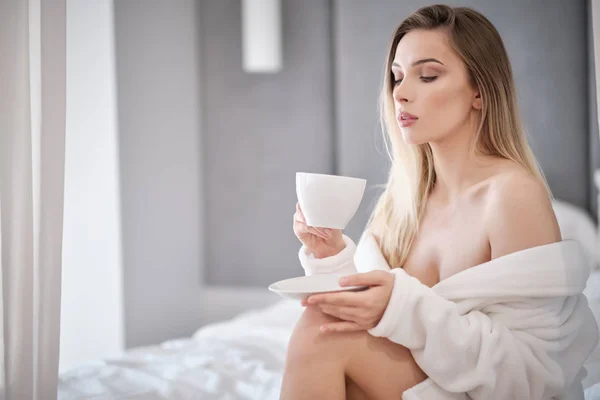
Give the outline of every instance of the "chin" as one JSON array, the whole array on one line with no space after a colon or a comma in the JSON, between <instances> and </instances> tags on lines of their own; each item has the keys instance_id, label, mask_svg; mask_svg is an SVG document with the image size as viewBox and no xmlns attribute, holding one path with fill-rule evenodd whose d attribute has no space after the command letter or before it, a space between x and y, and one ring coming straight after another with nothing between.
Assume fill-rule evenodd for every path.
<instances>
[{"instance_id":1,"label":"chin","mask_svg":"<svg viewBox=\"0 0 600 400\"><path fill-rule=\"evenodd\" d=\"M423 144L429 142L426 140L424 140L424 138L413 131L407 129L403 129L401 128L402 137L405 143L411 145L418 145Z\"/></svg>"}]
</instances>

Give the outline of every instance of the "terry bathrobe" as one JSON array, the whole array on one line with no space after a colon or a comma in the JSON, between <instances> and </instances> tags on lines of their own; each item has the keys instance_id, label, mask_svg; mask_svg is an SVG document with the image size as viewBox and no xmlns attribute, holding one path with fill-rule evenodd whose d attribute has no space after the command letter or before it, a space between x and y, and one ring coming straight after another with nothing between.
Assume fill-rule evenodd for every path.
<instances>
[{"instance_id":1,"label":"terry bathrobe","mask_svg":"<svg viewBox=\"0 0 600 400\"><path fill-rule=\"evenodd\" d=\"M450 277L429 288L400 268L390 269L373 236L366 231L357 245L344 234L346 248L336 256L316 260L303 245L298 255L306 274L332 273L349 274L374 270L390 271L395 279L392 294L381 321L368 332L373 336L384 337L409 349L420 368L428 375L427 379L404 393L403 400L479 399L490 400L584 399L581 381L586 374L583 364L598 343L598 326L582 292L589 275L589 268L579 243L572 239L515 252L465 270Z\"/></svg>"}]
</instances>

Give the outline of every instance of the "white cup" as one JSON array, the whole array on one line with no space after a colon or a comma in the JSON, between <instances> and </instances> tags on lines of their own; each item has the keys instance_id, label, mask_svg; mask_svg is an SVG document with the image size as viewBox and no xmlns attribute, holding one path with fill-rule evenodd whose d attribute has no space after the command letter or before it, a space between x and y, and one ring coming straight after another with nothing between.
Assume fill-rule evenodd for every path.
<instances>
[{"instance_id":1,"label":"white cup","mask_svg":"<svg viewBox=\"0 0 600 400\"><path fill-rule=\"evenodd\" d=\"M314 173L296 172L296 189L298 201L308 226L335 229L345 229L347 225L355 214L361 202L366 185L366 180L358 178Z\"/></svg>"}]
</instances>

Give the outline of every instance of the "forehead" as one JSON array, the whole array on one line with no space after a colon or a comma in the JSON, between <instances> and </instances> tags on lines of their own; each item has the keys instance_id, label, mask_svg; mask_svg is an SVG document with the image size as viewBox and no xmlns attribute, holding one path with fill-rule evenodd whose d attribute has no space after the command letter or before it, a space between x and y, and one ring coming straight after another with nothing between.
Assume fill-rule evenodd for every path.
<instances>
[{"instance_id":1,"label":"forehead","mask_svg":"<svg viewBox=\"0 0 600 400\"><path fill-rule=\"evenodd\" d=\"M447 33L440 30L428 30L416 29L405 34L398 44L396 50L394 61L404 69L409 69L413 62L426 58L436 58L446 65L455 63L461 60L452 47Z\"/></svg>"}]
</instances>

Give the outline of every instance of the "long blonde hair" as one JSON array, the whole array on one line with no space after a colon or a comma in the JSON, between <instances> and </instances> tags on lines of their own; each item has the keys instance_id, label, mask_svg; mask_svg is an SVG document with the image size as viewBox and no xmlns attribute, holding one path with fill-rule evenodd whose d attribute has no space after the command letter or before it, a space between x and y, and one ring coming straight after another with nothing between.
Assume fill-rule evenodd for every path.
<instances>
[{"instance_id":1,"label":"long blonde hair","mask_svg":"<svg viewBox=\"0 0 600 400\"><path fill-rule=\"evenodd\" d=\"M392 92L394 79L390 69L394 59L397 45L405 34L415 29L441 29L448 33L453 47L466 65L472 85L479 90L482 101L480 122L472 150L483 154L496 156L511 160L521 165L544 184L551 198L551 192L524 134L518 114L512 70L502 39L490 21L475 10L465 7L451 7L443 5L435 5L421 8L407 18L396 28L388 51L379 103L380 119L391 164L387 183L367 224L367 229L377 236L383 254L391 268L402 267L418 231L428 197L436 181L432 150L429 144L409 145L405 143L397 125Z\"/></svg>"}]
</instances>

